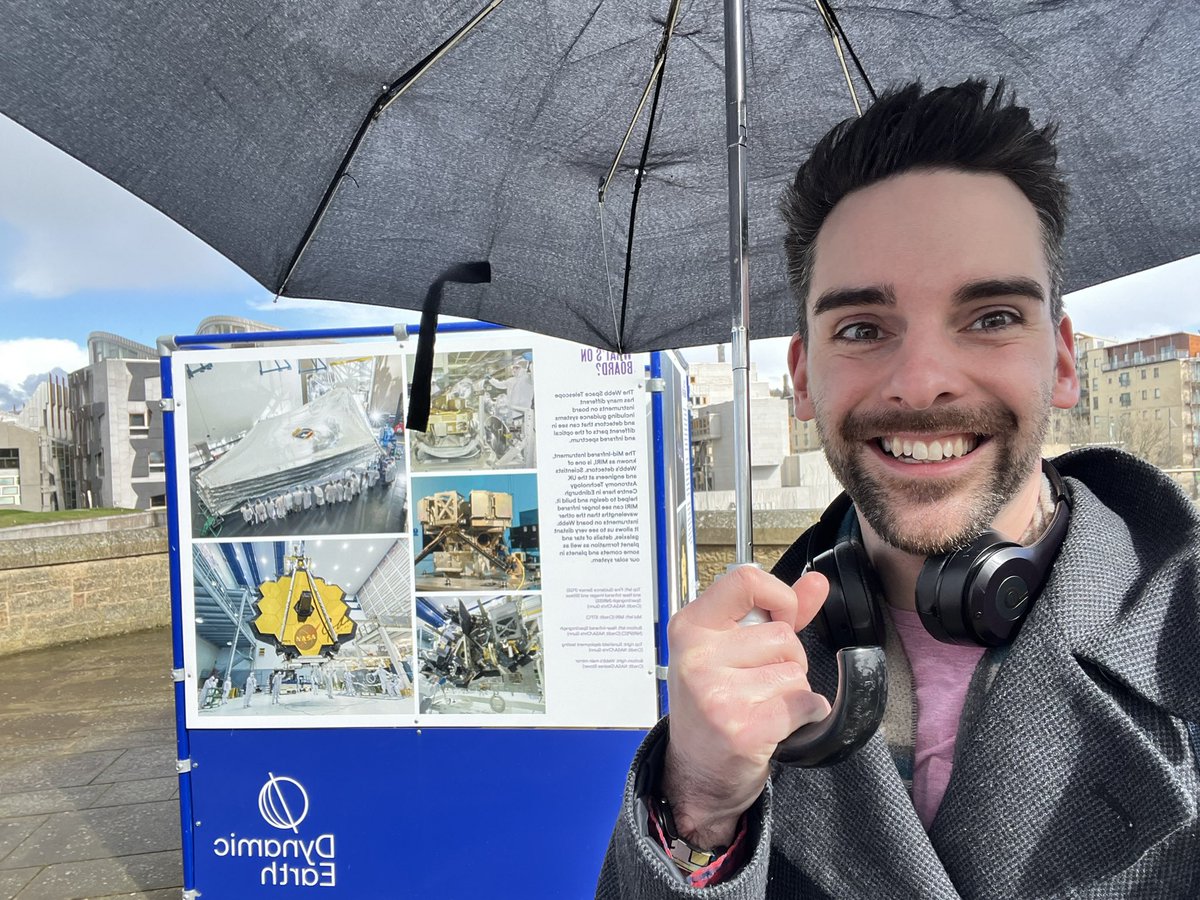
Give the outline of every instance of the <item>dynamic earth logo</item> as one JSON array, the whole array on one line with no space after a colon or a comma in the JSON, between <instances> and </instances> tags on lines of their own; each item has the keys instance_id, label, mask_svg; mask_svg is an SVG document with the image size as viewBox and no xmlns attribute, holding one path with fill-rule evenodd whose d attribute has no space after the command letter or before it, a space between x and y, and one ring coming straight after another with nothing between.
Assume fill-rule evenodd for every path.
<instances>
[{"instance_id":1,"label":"dynamic earth logo","mask_svg":"<svg viewBox=\"0 0 1200 900\"><path fill-rule=\"evenodd\" d=\"M261 868L260 884L264 886L299 886L336 887L335 840L332 834L326 833L310 839L299 837L299 826L306 820L309 810L309 799L306 789L294 778L268 772L268 778L258 793L258 809L264 821L277 830L290 831L298 837L282 839L271 837L239 837L234 833L213 840L213 851L216 856L257 859L268 863Z\"/></svg>"},{"instance_id":2,"label":"dynamic earth logo","mask_svg":"<svg viewBox=\"0 0 1200 900\"><path fill-rule=\"evenodd\" d=\"M258 804L260 813L268 824L280 830L290 830L298 834L298 827L307 816L309 805L307 793L301 784L294 779L286 776L276 776L269 772L269 779L263 786L259 793ZM292 803L287 802L289 794L292 798ZM294 815L292 809L299 809Z\"/></svg>"}]
</instances>

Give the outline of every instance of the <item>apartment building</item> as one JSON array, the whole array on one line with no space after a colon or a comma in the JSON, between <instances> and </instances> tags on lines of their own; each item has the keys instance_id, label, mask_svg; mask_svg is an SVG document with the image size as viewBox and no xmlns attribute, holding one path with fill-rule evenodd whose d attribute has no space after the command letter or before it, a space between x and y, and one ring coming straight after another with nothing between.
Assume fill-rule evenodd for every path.
<instances>
[{"instance_id":1,"label":"apartment building","mask_svg":"<svg viewBox=\"0 0 1200 900\"><path fill-rule=\"evenodd\" d=\"M1114 443L1164 468L1195 468L1200 441L1200 333L1177 332L1128 342L1102 344L1086 349L1080 371L1081 387L1087 381L1087 404L1091 443Z\"/></svg>"}]
</instances>

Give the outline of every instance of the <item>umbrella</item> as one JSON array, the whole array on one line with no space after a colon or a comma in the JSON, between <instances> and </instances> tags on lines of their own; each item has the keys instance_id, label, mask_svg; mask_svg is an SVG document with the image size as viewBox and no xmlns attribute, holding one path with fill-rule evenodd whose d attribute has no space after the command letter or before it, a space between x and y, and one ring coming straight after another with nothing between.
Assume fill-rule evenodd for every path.
<instances>
[{"instance_id":1,"label":"umbrella","mask_svg":"<svg viewBox=\"0 0 1200 900\"><path fill-rule=\"evenodd\" d=\"M431 309L521 327L624 352L715 342L730 334L726 284L732 296L735 378L739 561L750 561L746 337L790 334L795 313L786 285L776 198L808 146L834 122L854 113L858 93L894 81L957 82L970 75L1009 75L1037 116L1060 119L1063 160L1075 190L1065 289L1075 289L1187 255L1200 248L1200 150L1195 143L1198 5L1187 0L1120 3L1113 0L892 0L883 4L777 1L744 7L744 0L425 0L407 3L221 0L205 3L84 4L73 0L30 0L1 7L0 110L161 209L279 294ZM754 259L753 292L746 276L748 255ZM859 665L867 679L879 660Z\"/></svg>"},{"instance_id":2,"label":"umbrella","mask_svg":"<svg viewBox=\"0 0 1200 900\"><path fill-rule=\"evenodd\" d=\"M205 240L275 293L420 309L429 286L451 265L487 260L491 284L447 287L442 312L512 325L624 352L725 341L730 337L724 14L722 0L426 0L405 3L224 0L195 4L148 0L125 3L30 0L0 6L0 110L135 193ZM1005 73L1038 115L1061 118L1064 158L1074 189L1067 289L1075 289L1187 255L1200 248L1200 153L1195 136L1200 6L1187 0L1022 2L1015 0L895 0L882 4L778 0L746 4L747 234L753 266L749 323L752 338L791 333L795 307L787 292L776 201L805 151L832 123L856 112L846 79L868 100L854 57L876 87L918 76L931 83Z\"/></svg>"}]
</instances>

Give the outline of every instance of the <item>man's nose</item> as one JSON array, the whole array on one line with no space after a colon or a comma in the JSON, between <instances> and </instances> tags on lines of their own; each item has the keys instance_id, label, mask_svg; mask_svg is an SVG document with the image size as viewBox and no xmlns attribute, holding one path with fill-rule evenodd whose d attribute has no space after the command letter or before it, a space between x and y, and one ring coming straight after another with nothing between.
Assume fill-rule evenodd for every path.
<instances>
[{"instance_id":1,"label":"man's nose","mask_svg":"<svg viewBox=\"0 0 1200 900\"><path fill-rule=\"evenodd\" d=\"M905 335L900 346L892 356L889 376L885 388L887 400L908 409L925 409L960 398L964 394L968 373L964 366L969 365L953 342L935 331L911 331Z\"/></svg>"}]
</instances>

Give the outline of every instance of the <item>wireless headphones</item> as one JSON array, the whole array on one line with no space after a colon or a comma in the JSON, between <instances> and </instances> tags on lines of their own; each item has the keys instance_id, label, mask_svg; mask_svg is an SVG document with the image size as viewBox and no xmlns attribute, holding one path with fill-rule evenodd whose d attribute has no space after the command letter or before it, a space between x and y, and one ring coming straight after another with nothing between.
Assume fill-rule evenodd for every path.
<instances>
[{"instance_id":1,"label":"wireless headphones","mask_svg":"<svg viewBox=\"0 0 1200 900\"><path fill-rule=\"evenodd\" d=\"M1066 535L1071 505L1061 478L1049 461L1042 462L1053 493L1055 508L1051 522L1039 539L1026 548L988 529L962 549L926 559L916 583L916 609L927 631L941 642L998 646L1012 642L1033 605L1032 601L1045 582L1051 566ZM859 538L844 534L844 525L854 506L845 492L836 499L794 548L803 552L806 559L805 572L812 568L828 577L831 591L815 623L834 648L884 645L885 629L882 608L884 592Z\"/></svg>"}]
</instances>

